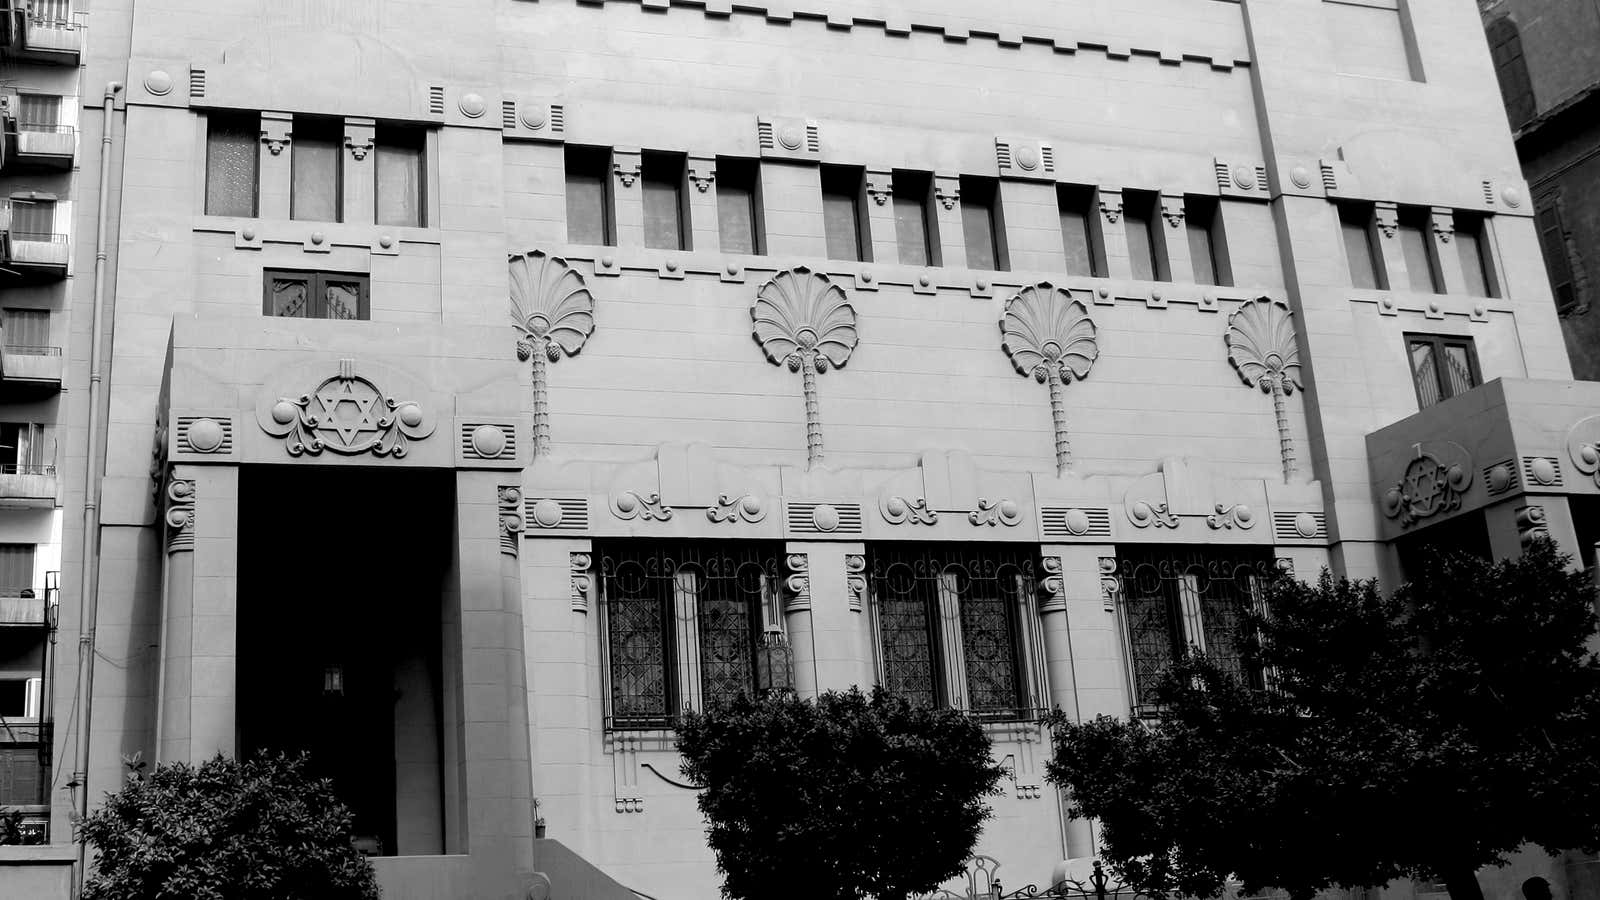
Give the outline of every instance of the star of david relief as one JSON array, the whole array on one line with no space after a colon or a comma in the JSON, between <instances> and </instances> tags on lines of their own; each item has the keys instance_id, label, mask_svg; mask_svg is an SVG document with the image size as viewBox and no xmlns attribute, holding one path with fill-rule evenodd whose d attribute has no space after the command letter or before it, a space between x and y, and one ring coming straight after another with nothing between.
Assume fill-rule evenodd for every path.
<instances>
[{"instance_id":1,"label":"star of david relief","mask_svg":"<svg viewBox=\"0 0 1600 900\"><path fill-rule=\"evenodd\" d=\"M414 400L398 400L385 394L371 381L356 374L354 360L341 360L338 374L325 380L311 391L296 398L281 397L272 407L262 426L267 432L286 439L286 449L290 456L319 455L325 450L345 455L371 454L375 456L400 458L406 455L408 441L426 438L434 429L433 421Z\"/></svg>"}]
</instances>

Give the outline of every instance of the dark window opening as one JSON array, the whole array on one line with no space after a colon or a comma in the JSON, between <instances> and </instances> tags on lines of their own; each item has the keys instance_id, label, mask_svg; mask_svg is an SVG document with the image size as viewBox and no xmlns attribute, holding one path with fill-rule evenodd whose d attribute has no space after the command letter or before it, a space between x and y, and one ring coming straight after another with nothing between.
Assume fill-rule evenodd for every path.
<instances>
[{"instance_id":1,"label":"dark window opening","mask_svg":"<svg viewBox=\"0 0 1600 900\"><path fill-rule=\"evenodd\" d=\"M1157 232L1156 225L1159 218L1159 196L1153 192L1127 191L1123 195L1124 214L1123 219L1132 273L1135 279L1150 281L1167 281L1171 278L1161 250L1162 236Z\"/></svg>"},{"instance_id":2,"label":"dark window opening","mask_svg":"<svg viewBox=\"0 0 1600 900\"><path fill-rule=\"evenodd\" d=\"M960 176L960 186L964 241L966 246L967 264L968 268L1004 271L1009 269L998 179L970 176Z\"/></svg>"},{"instance_id":3,"label":"dark window opening","mask_svg":"<svg viewBox=\"0 0 1600 900\"><path fill-rule=\"evenodd\" d=\"M827 254L830 259L854 261L871 261L871 239L864 208L864 171L858 167L822 165L820 175Z\"/></svg>"},{"instance_id":4,"label":"dark window opening","mask_svg":"<svg viewBox=\"0 0 1600 900\"><path fill-rule=\"evenodd\" d=\"M898 261L902 265L940 266L936 217L933 210L933 179L930 173L900 170L892 173L893 206L895 220Z\"/></svg>"},{"instance_id":5,"label":"dark window opening","mask_svg":"<svg viewBox=\"0 0 1600 900\"><path fill-rule=\"evenodd\" d=\"M1074 276L1103 277L1107 272L1094 187L1061 184L1056 187L1066 273Z\"/></svg>"},{"instance_id":6,"label":"dark window opening","mask_svg":"<svg viewBox=\"0 0 1600 900\"><path fill-rule=\"evenodd\" d=\"M653 249L682 250L690 249L687 202L685 191L686 173L686 157L680 154L647 151L641 155L641 180L643 193L644 235L645 246Z\"/></svg>"},{"instance_id":7,"label":"dark window opening","mask_svg":"<svg viewBox=\"0 0 1600 900\"><path fill-rule=\"evenodd\" d=\"M369 291L369 276L361 274L268 269L264 273L264 315L280 317L349 320L365 320L370 318Z\"/></svg>"},{"instance_id":8,"label":"dark window opening","mask_svg":"<svg viewBox=\"0 0 1600 900\"><path fill-rule=\"evenodd\" d=\"M55 441L48 427L37 423L2 422L0 426L0 474L29 475L55 475ZM32 576L32 565L30 554L27 573L30 583ZM32 545L4 545L11 547L28 546L28 553L32 554Z\"/></svg>"},{"instance_id":9,"label":"dark window opening","mask_svg":"<svg viewBox=\"0 0 1600 900\"><path fill-rule=\"evenodd\" d=\"M1227 251L1219 202L1215 197L1189 196L1185 198L1185 225L1196 283L1231 287L1233 281Z\"/></svg>"},{"instance_id":10,"label":"dark window opening","mask_svg":"<svg viewBox=\"0 0 1600 900\"><path fill-rule=\"evenodd\" d=\"M208 215L251 217L257 216L259 151L260 143L260 116L254 112L246 114L214 112L207 115L207 131L205 211Z\"/></svg>"},{"instance_id":11,"label":"dark window opening","mask_svg":"<svg viewBox=\"0 0 1600 900\"><path fill-rule=\"evenodd\" d=\"M1499 291L1487 235L1487 217L1463 212L1457 212L1454 216L1455 241L1460 259L1467 294L1479 297L1499 297Z\"/></svg>"},{"instance_id":12,"label":"dark window opening","mask_svg":"<svg viewBox=\"0 0 1600 900\"><path fill-rule=\"evenodd\" d=\"M570 243L609 246L616 245L611 196L611 151L607 148L567 145L565 152L567 235Z\"/></svg>"},{"instance_id":13,"label":"dark window opening","mask_svg":"<svg viewBox=\"0 0 1600 900\"><path fill-rule=\"evenodd\" d=\"M1553 192L1540 195L1535 202L1536 225L1539 242L1558 311L1565 312L1577 306L1579 299L1573 274L1565 227L1562 219L1559 195Z\"/></svg>"},{"instance_id":14,"label":"dark window opening","mask_svg":"<svg viewBox=\"0 0 1600 900\"><path fill-rule=\"evenodd\" d=\"M1405 262L1411 290L1418 292L1444 293L1444 285L1433 240L1431 235L1429 210L1422 207L1401 207L1398 212L1398 237Z\"/></svg>"},{"instance_id":15,"label":"dark window opening","mask_svg":"<svg viewBox=\"0 0 1600 900\"><path fill-rule=\"evenodd\" d=\"M1473 340L1469 337L1411 334L1405 336L1419 407L1424 408L1472 389L1482 382Z\"/></svg>"},{"instance_id":16,"label":"dark window opening","mask_svg":"<svg viewBox=\"0 0 1600 900\"><path fill-rule=\"evenodd\" d=\"M1486 30L1497 78L1510 125L1515 129L1525 124L1537 114L1537 105L1518 27L1507 15L1491 20Z\"/></svg>"},{"instance_id":17,"label":"dark window opening","mask_svg":"<svg viewBox=\"0 0 1600 900\"><path fill-rule=\"evenodd\" d=\"M765 253L760 188L760 166L755 160L735 158L718 157L715 184L720 245L723 252L760 255Z\"/></svg>"},{"instance_id":18,"label":"dark window opening","mask_svg":"<svg viewBox=\"0 0 1600 900\"><path fill-rule=\"evenodd\" d=\"M1388 285L1380 261L1382 257L1376 245L1373 208L1367 204L1340 203L1338 207L1341 231L1352 286L1361 289L1387 289Z\"/></svg>"},{"instance_id":19,"label":"dark window opening","mask_svg":"<svg viewBox=\"0 0 1600 900\"><path fill-rule=\"evenodd\" d=\"M291 219L328 222L342 222L342 122L337 119L296 116L293 121L293 134L290 146L292 158L291 195Z\"/></svg>"},{"instance_id":20,"label":"dark window opening","mask_svg":"<svg viewBox=\"0 0 1600 900\"><path fill-rule=\"evenodd\" d=\"M426 227L426 132L418 128L378 125L375 134L376 221L378 225Z\"/></svg>"}]
</instances>

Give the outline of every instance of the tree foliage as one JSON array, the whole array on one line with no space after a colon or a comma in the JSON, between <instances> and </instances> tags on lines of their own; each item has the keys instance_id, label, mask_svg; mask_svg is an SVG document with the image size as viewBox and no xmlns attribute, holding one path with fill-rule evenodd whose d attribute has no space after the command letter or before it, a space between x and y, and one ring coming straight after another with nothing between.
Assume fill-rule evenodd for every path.
<instances>
[{"instance_id":1,"label":"tree foliage","mask_svg":"<svg viewBox=\"0 0 1600 900\"><path fill-rule=\"evenodd\" d=\"M1539 539L1518 559L1495 563L1462 554L1428 560L1415 579L1387 597L1370 581L1335 580L1325 572L1315 586L1283 579L1266 588L1266 615L1248 617L1259 635L1245 655L1269 675L1269 691L1250 691L1202 656L1192 655L1173 665L1156 690L1164 715L1152 724L1100 718L1056 727L1049 778L1071 789L1075 814L1100 819L1105 856L1140 888L1212 897L1231 876L1253 889L1276 886L1302 898L1330 886L1377 886L1401 875L1443 881L1455 900L1482 900L1475 869L1504 862L1508 853L1529 841L1553 851L1600 845L1600 662L1587 644L1596 631L1593 587L1548 540Z\"/></svg>"},{"instance_id":2,"label":"tree foliage","mask_svg":"<svg viewBox=\"0 0 1600 900\"><path fill-rule=\"evenodd\" d=\"M982 798L995 792L1002 771L990 756L990 741L980 724L955 710L915 708L878 688L869 697L857 690L826 693L813 702L782 694L759 699L739 698L724 709L686 716L677 733L685 777L703 787L698 804L707 821L709 842L724 878L722 893L732 900L803 895L828 900L895 900L930 890L961 872L991 811Z\"/></svg>"},{"instance_id":3,"label":"tree foliage","mask_svg":"<svg viewBox=\"0 0 1600 900\"><path fill-rule=\"evenodd\" d=\"M333 794L331 782L310 777L306 756L273 755L243 762L218 756L196 768L180 762L158 766L151 774L134 773L120 791L108 795L103 806L80 823L80 835L97 853L96 869L84 886L82 900L146 900L157 897L181 897L187 900L377 900L379 894L370 862L352 845L352 814Z\"/></svg>"}]
</instances>

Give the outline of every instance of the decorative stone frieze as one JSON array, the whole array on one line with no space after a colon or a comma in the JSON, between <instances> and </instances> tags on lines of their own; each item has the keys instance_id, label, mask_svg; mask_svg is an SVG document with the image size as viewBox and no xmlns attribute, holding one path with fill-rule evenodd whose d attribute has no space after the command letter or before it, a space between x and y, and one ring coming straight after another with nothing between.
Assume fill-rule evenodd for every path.
<instances>
[{"instance_id":1,"label":"decorative stone frieze","mask_svg":"<svg viewBox=\"0 0 1600 900\"><path fill-rule=\"evenodd\" d=\"M1596 486L1600 488L1600 415L1585 417L1569 427L1567 438L1567 448L1569 457L1579 472L1592 478Z\"/></svg>"},{"instance_id":2,"label":"decorative stone frieze","mask_svg":"<svg viewBox=\"0 0 1600 900\"><path fill-rule=\"evenodd\" d=\"M167 548L168 554L194 550L194 531L196 512L196 493L194 481L172 478L166 487L167 507L164 517L167 527Z\"/></svg>"},{"instance_id":3,"label":"decorative stone frieze","mask_svg":"<svg viewBox=\"0 0 1600 900\"><path fill-rule=\"evenodd\" d=\"M815 375L846 365L858 342L857 317L843 290L821 274L801 267L780 272L760 288L751 309L754 338L770 362L801 373L807 425L807 467L818 465L824 458L822 428Z\"/></svg>"},{"instance_id":4,"label":"decorative stone frieze","mask_svg":"<svg viewBox=\"0 0 1600 900\"><path fill-rule=\"evenodd\" d=\"M1546 512L1543 506L1533 505L1520 508L1515 512L1515 520L1521 545L1525 546L1538 537L1549 537L1549 533Z\"/></svg>"},{"instance_id":5,"label":"decorative stone frieze","mask_svg":"<svg viewBox=\"0 0 1600 900\"><path fill-rule=\"evenodd\" d=\"M1230 505L1216 504L1215 513L1206 517L1207 526L1214 530L1232 529L1237 527L1242 530L1247 530L1253 527L1255 523L1255 513L1247 504L1239 503Z\"/></svg>"},{"instance_id":6,"label":"decorative stone frieze","mask_svg":"<svg viewBox=\"0 0 1600 900\"><path fill-rule=\"evenodd\" d=\"M405 456L408 441L424 439L434 431L434 417L415 401L394 399L371 381L356 374L354 359L339 360L339 372L297 398L282 397L274 403L261 423L265 432L285 439L289 456L319 455L325 450L344 455Z\"/></svg>"},{"instance_id":7,"label":"decorative stone frieze","mask_svg":"<svg viewBox=\"0 0 1600 900\"><path fill-rule=\"evenodd\" d=\"M580 352L595 328L594 301L582 275L563 259L536 250L509 256L511 317L519 336L516 347L518 360L530 362L533 388L533 455L535 459L549 454L551 444L546 363L555 363L565 356L573 356Z\"/></svg>"},{"instance_id":8,"label":"decorative stone frieze","mask_svg":"<svg viewBox=\"0 0 1600 900\"><path fill-rule=\"evenodd\" d=\"M753 494L747 493L742 495L720 494L716 504L706 509L707 519L713 523L742 522L753 524L763 521L767 513L767 509L761 498Z\"/></svg>"},{"instance_id":9,"label":"decorative stone frieze","mask_svg":"<svg viewBox=\"0 0 1600 900\"><path fill-rule=\"evenodd\" d=\"M500 540L502 553L515 557L519 554L521 534L524 529L524 514L522 492L520 486L510 485L501 485L498 490L498 508Z\"/></svg>"},{"instance_id":10,"label":"decorative stone frieze","mask_svg":"<svg viewBox=\"0 0 1600 900\"><path fill-rule=\"evenodd\" d=\"M967 514L972 525L986 525L991 526L1002 525L1013 527L1021 522L1021 511L1016 501L1010 499L992 500L980 498L975 509Z\"/></svg>"},{"instance_id":11,"label":"decorative stone frieze","mask_svg":"<svg viewBox=\"0 0 1600 900\"><path fill-rule=\"evenodd\" d=\"M671 520L674 510L662 502L659 493L642 494L632 490L624 490L612 495L610 502L612 513L621 519L628 520L635 519L665 521Z\"/></svg>"},{"instance_id":12,"label":"decorative stone frieze","mask_svg":"<svg viewBox=\"0 0 1600 900\"><path fill-rule=\"evenodd\" d=\"M1064 398L1064 386L1086 377L1098 355L1097 330L1084 305L1065 290L1042 283L1024 289L1007 301L1000 322L1003 349L1019 374L1048 385L1055 432L1055 448L1058 475L1071 471L1072 460Z\"/></svg>"},{"instance_id":13,"label":"decorative stone frieze","mask_svg":"<svg viewBox=\"0 0 1600 900\"><path fill-rule=\"evenodd\" d=\"M1136 527L1175 528L1179 526L1179 517L1171 511L1167 501L1154 502L1140 499L1125 503L1126 513L1131 523Z\"/></svg>"},{"instance_id":14,"label":"decorative stone frieze","mask_svg":"<svg viewBox=\"0 0 1600 900\"><path fill-rule=\"evenodd\" d=\"M1383 495L1382 505L1385 516L1398 520L1403 528L1410 528L1421 520L1455 511L1461 507L1462 497L1472 482L1472 468L1458 463L1446 465L1435 454L1419 451L1417 456L1408 463L1399 481Z\"/></svg>"},{"instance_id":15,"label":"decorative stone frieze","mask_svg":"<svg viewBox=\"0 0 1600 900\"><path fill-rule=\"evenodd\" d=\"M882 498L880 502L880 512L886 522L897 525L909 523L923 525L934 525L938 520L938 511L929 508L928 502L925 498L917 497L908 498L895 495Z\"/></svg>"},{"instance_id":16,"label":"decorative stone frieze","mask_svg":"<svg viewBox=\"0 0 1600 900\"><path fill-rule=\"evenodd\" d=\"M1299 353L1291 312L1284 302L1261 297L1245 303L1230 316L1225 341L1228 348L1228 359L1246 385L1258 388L1272 397L1280 445L1280 451L1285 483L1292 481L1296 471L1295 455L1285 398L1296 389L1302 389Z\"/></svg>"},{"instance_id":17,"label":"decorative stone frieze","mask_svg":"<svg viewBox=\"0 0 1600 900\"><path fill-rule=\"evenodd\" d=\"M846 554L844 558L844 565L849 609L854 612L861 612L863 608L863 597L867 586L865 574L866 568L866 562L864 554Z\"/></svg>"}]
</instances>

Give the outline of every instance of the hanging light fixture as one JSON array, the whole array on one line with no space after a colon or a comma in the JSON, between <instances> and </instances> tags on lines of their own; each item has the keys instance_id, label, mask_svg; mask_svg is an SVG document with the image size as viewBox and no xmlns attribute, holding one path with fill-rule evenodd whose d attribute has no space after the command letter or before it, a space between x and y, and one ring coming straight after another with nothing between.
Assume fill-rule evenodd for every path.
<instances>
[{"instance_id":1,"label":"hanging light fixture","mask_svg":"<svg viewBox=\"0 0 1600 900\"><path fill-rule=\"evenodd\" d=\"M325 666L323 690L324 695L333 695L342 696L344 692L344 671L342 666L336 664Z\"/></svg>"}]
</instances>

